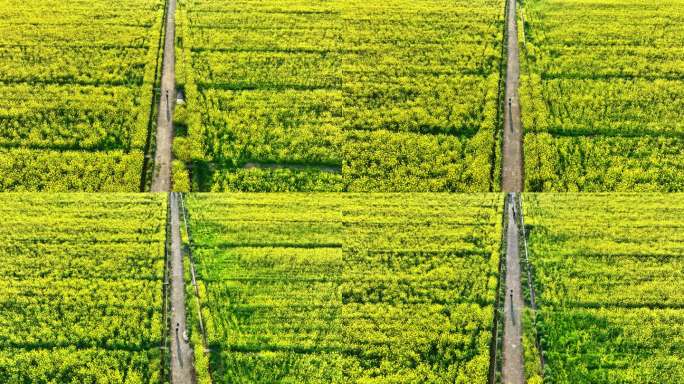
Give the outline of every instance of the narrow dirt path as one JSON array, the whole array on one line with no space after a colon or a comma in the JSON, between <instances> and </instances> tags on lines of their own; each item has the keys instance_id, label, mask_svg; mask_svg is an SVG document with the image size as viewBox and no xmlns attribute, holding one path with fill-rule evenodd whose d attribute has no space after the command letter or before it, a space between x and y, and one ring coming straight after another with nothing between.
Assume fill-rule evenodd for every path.
<instances>
[{"instance_id":1,"label":"narrow dirt path","mask_svg":"<svg viewBox=\"0 0 684 384\"><path fill-rule=\"evenodd\" d=\"M325 172L334 173L341 173L341 166L337 167L338 166L316 165L314 164L308 165L301 164L275 163L253 162L249 162L243 165L244 169L260 168L261 169L283 169L302 170L313 169Z\"/></svg>"},{"instance_id":2,"label":"narrow dirt path","mask_svg":"<svg viewBox=\"0 0 684 384\"><path fill-rule=\"evenodd\" d=\"M182 247L180 231L179 201L176 193L169 193L170 205L171 254L171 329L170 333L171 341L171 384L190 384L194 383L193 353L190 345L186 338L187 333L186 322L184 278Z\"/></svg>"},{"instance_id":3,"label":"narrow dirt path","mask_svg":"<svg viewBox=\"0 0 684 384\"><path fill-rule=\"evenodd\" d=\"M175 103L175 18L176 0L168 0L163 57L160 93L160 99L158 113L155 150L154 168L151 192L162 192L171 190L171 170L172 152L171 148L173 140L173 111Z\"/></svg>"},{"instance_id":4,"label":"narrow dirt path","mask_svg":"<svg viewBox=\"0 0 684 384\"><path fill-rule=\"evenodd\" d=\"M523 137L518 94L520 65L519 60L518 39L516 9L517 0L508 0L507 29L507 64L504 109L503 162L502 187L504 192L523 192Z\"/></svg>"},{"instance_id":5,"label":"narrow dirt path","mask_svg":"<svg viewBox=\"0 0 684 384\"><path fill-rule=\"evenodd\" d=\"M524 384L524 373L522 339L522 317L523 303L520 278L519 243L519 229L517 224L518 212L515 212L514 194L509 193L508 222L506 232L507 245L506 262L506 294L504 304L504 327L503 350L503 364L502 375L504 384Z\"/></svg>"}]
</instances>

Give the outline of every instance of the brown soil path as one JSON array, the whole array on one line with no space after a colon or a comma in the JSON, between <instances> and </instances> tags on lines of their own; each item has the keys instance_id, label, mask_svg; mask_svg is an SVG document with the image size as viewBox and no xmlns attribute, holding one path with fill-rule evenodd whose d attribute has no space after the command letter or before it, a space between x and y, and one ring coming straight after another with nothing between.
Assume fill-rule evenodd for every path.
<instances>
[{"instance_id":1,"label":"brown soil path","mask_svg":"<svg viewBox=\"0 0 684 384\"><path fill-rule=\"evenodd\" d=\"M173 133L173 111L175 103L175 22L175 18L176 0L168 0L166 21L161 83L156 134L154 168L151 192L162 192L171 190L171 169Z\"/></svg>"},{"instance_id":2,"label":"brown soil path","mask_svg":"<svg viewBox=\"0 0 684 384\"><path fill-rule=\"evenodd\" d=\"M324 172L335 173L341 173L341 167L321 165L310 164L299 164L277 163L249 162L243 165L244 170L245 169L259 168L264 169L284 169L301 170L314 169L319 170Z\"/></svg>"},{"instance_id":3,"label":"brown soil path","mask_svg":"<svg viewBox=\"0 0 684 384\"><path fill-rule=\"evenodd\" d=\"M507 65L504 108L503 163L502 172L502 191L507 192L522 192L524 186L523 179L523 134L520 116L520 108L518 94L520 68L519 63L518 37L516 11L516 0L508 0L507 29Z\"/></svg>"},{"instance_id":4,"label":"brown soil path","mask_svg":"<svg viewBox=\"0 0 684 384\"><path fill-rule=\"evenodd\" d=\"M171 342L171 384L190 384L194 383L193 353L190 345L186 339L187 332L186 321L184 275L181 237L180 232L179 199L177 193L169 193L170 205L171 254L171 328L170 332Z\"/></svg>"},{"instance_id":5,"label":"brown soil path","mask_svg":"<svg viewBox=\"0 0 684 384\"><path fill-rule=\"evenodd\" d=\"M507 249L506 256L506 288L504 304L504 327L503 350L503 364L502 375L504 384L521 384L525 383L524 376L523 351L522 344L522 312L524 308L520 280L519 237L518 219L519 214L516 210L514 198L511 192L508 196L509 200L508 209L508 222L506 230Z\"/></svg>"}]
</instances>

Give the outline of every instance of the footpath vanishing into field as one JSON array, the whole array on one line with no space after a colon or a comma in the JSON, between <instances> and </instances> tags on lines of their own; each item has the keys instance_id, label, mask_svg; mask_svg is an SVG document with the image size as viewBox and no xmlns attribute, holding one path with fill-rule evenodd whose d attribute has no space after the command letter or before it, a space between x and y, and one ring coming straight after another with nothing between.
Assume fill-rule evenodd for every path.
<instances>
[{"instance_id":1,"label":"footpath vanishing into field","mask_svg":"<svg viewBox=\"0 0 684 384\"><path fill-rule=\"evenodd\" d=\"M151 192L159 192L170 191L171 187L171 169L173 134L173 112L176 94L175 89L175 50L174 46L175 38L175 18L176 0L168 0L167 5L164 47L160 95L157 122L154 168Z\"/></svg>"},{"instance_id":2,"label":"footpath vanishing into field","mask_svg":"<svg viewBox=\"0 0 684 384\"><path fill-rule=\"evenodd\" d=\"M522 319L521 312L524 308L520 279L519 246L519 229L518 225L520 213L516 211L515 192L523 192L523 138L518 93L518 88L520 73L517 23L516 0L508 0L506 10L507 61L504 108L502 186L503 192L513 192L508 195L509 200L508 209L504 214L508 216L506 231L507 250L506 255L506 286L504 304L503 362L502 377L504 384L514 383L521 384L525 382L524 372L522 338Z\"/></svg>"},{"instance_id":3,"label":"footpath vanishing into field","mask_svg":"<svg viewBox=\"0 0 684 384\"><path fill-rule=\"evenodd\" d=\"M170 193L169 198L170 209L171 253L170 273L171 277L170 286L171 310L170 334L171 378L171 384L194 383L192 350L187 337L183 258L179 221L179 209L178 196L174 193ZM171 192L171 170L173 133L173 113L175 97L175 18L176 0L168 0L167 7L162 73L156 135L154 170L151 191L156 192Z\"/></svg>"},{"instance_id":4,"label":"footpath vanishing into field","mask_svg":"<svg viewBox=\"0 0 684 384\"><path fill-rule=\"evenodd\" d=\"M518 89L520 74L516 9L516 0L508 0L507 11L507 67L505 85L503 145L502 190L506 192L521 192L523 187L523 144L522 140L523 134L522 130Z\"/></svg>"},{"instance_id":5,"label":"footpath vanishing into field","mask_svg":"<svg viewBox=\"0 0 684 384\"><path fill-rule=\"evenodd\" d=\"M504 214L508 216L506 231L506 244L507 242L504 311L503 358L502 378L504 384L521 384L525 382L524 373L522 339L522 319L521 312L524 308L520 280L518 212L516 210L515 194L510 193L508 208ZM523 138L518 93L518 88L520 73L516 6L518 0L508 0L506 10L507 62L505 89L503 139L502 190L506 192L522 192L523 188Z\"/></svg>"},{"instance_id":6,"label":"footpath vanishing into field","mask_svg":"<svg viewBox=\"0 0 684 384\"><path fill-rule=\"evenodd\" d=\"M523 304L520 280L519 241L518 213L515 201L515 193L508 194L509 202L508 207L505 213L508 217L506 229L506 241L507 245L506 258L506 274L505 278L506 286L504 305L504 323L503 364L502 375L504 384L521 384L525 382L524 377L522 341L522 319L521 312L524 308Z\"/></svg>"},{"instance_id":7,"label":"footpath vanishing into field","mask_svg":"<svg viewBox=\"0 0 684 384\"><path fill-rule=\"evenodd\" d=\"M171 384L194 383L192 348L188 342L186 320L183 257L181 241L178 194L170 193L169 198L170 210L171 250L171 339Z\"/></svg>"}]
</instances>

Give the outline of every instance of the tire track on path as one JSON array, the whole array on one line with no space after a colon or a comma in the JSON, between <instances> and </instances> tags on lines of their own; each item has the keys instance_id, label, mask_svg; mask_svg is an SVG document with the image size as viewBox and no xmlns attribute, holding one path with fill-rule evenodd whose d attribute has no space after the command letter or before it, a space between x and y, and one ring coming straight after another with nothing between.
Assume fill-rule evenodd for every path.
<instances>
[{"instance_id":1,"label":"tire track on path","mask_svg":"<svg viewBox=\"0 0 684 384\"><path fill-rule=\"evenodd\" d=\"M164 46L162 73L155 145L155 153L153 177L151 189L152 192L165 192L171 190L171 172L173 129L173 112L176 94L175 89L175 18L176 0L168 0L167 5Z\"/></svg>"}]
</instances>

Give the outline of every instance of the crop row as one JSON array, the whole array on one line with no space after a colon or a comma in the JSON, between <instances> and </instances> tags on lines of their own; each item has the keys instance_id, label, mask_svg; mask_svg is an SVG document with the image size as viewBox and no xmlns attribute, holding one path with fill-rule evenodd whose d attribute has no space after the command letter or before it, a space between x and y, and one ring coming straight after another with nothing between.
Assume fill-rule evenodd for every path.
<instances>
[{"instance_id":1,"label":"crop row","mask_svg":"<svg viewBox=\"0 0 684 384\"><path fill-rule=\"evenodd\" d=\"M160 0L128 0L118 3L114 10L108 2L28 2L5 0L0 8L0 79L0 174L0 190L93 191L136 191L140 189L144 154L150 124L162 18L164 2Z\"/></svg>"},{"instance_id":2,"label":"crop row","mask_svg":"<svg viewBox=\"0 0 684 384\"><path fill-rule=\"evenodd\" d=\"M164 325L162 321L162 289L166 211L166 197L162 195L9 194L4 197L1 211L3 218L0 228L0 270L4 277L0 285L0 317L3 325L0 331L0 381L4 383L99 383L103 382L136 383L159 383L162 363L159 350Z\"/></svg>"},{"instance_id":3,"label":"crop row","mask_svg":"<svg viewBox=\"0 0 684 384\"><path fill-rule=\"evenodd\" d=\"M347 2L303 3L299 1L235 2L181 1L178 13L178 81L187 93L187 104L179 109L178 124L187 126L187 136L176 140L176 157L192 165L195 190L328 191L486 191L498 189L498 115L503 19L503 1L464 2L422 1L417 3L398 0L387 3Z\"/></svg>"},{"instance_id":4,"label":"crop row","mask_svg":"<svg viewBox=\"0 0 684 384\"><path fill-rule=\"evenodd\" d=\"M525 23L520 32L521 48L521 97L523 126L525 130L525 161L526 189L533 191L681 191L684 187L681 153L684 146L682 117L684 94L683 50L680 43L684 36L684 1L671 1L666 4L646 3L636 0L586 1L568 0L534 0L525 2L521 16Z\"/></svg>"},{"instance_id":5,"label":"crop row","mask_svg":"<svg viewBox=\"0 0 684 384\"><path fill-rule=\"evenodd\" d=\"M681 339L684 332L684 297L680 284L684 277L684 258L682 253L684 200L681 195L622 194L598 195L525 195L525 214L529 235L529 253L539 308L536 324L546 364L544 379L554 383L678 383L684 381L684 344Z\"/></svg>"},{"instance_id":6,"label":"crop row","mask_svg":"<svg viewBox=\"0 0 684 384\"><path fill-rule=\"evenodd\" d=\"M199 383L206 383L210 373L215 382L485 382L487 378L502 235L502 196L497 194L316 194L191 194L185 198L190 230L183 235L197 270L199 305L188 275L188 313ZM166 367L159 350L164 329L162 307L163 258L166 220L165 195L7 194L0 209L0 272L5 278L0 284L0 381L9 383L90 382L154 383ZM539 374L552 383L679 383L684 377L682 341L684 297L681 291L684 200L681 195L623 194L524 195L527 242L538 309L535 317L526 317L526 361L530 382L539 382ZM546 364L544 372L535 364L542 356ZM199 325L199 313L206 333L206 346ZM539 337L541 352L531 341Z\"/></svg>"},{"instance_id":7,"label":"crop row","mask_svg":"<svg viewBox=\"0 0 684 384\"><path fill-rule=\"evenodd\" d=\"M207 333L209 369L214 380L239 383L272 382L485 382L489 367L489 351L498 271L501 210L502 199L497 195L458 196L394 195L373 196L329 194L290 194L286 195L190 195L188 203L193 241L192 246L200 282L201 311Z\"/></svg>"},{"instance_id":8,"label":"crop row","mask_svg":"<svg viewBox=\"0 0 684 384\"><path fill-rule=\"evenodd\" d=\"M180 0L177 12L176 78L185 100L175 111L174 181L178 190L217 191L487 192L500 189L501 154L504 0L339 1L235 1ZM525 189L532 191L683 191L681 155L684 85L682 76L684 1L644 5L641 0L532 0L520 5L521 75L520 92L525 139ZM1 0L0 17L0 190L95 191L132 191L144 188L148 171L145 157L155 113L154 88L159 66L164 0L124 0L114 10L105 2Z\"/></svg>"}]
</instances>

